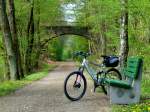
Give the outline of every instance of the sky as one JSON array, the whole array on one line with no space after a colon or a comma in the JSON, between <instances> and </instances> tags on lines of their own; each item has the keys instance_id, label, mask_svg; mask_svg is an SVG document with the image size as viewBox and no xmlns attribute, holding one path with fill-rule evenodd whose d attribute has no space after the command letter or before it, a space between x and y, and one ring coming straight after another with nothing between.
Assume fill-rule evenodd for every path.
<instances>
[{"instance_id":1,"label":"sky","mask_svg":"<svg viewBox=\"0 0 150 112\"><path fill-rule=\"evenodd\" d=\"M75 12L76 8L76 4L70 3L66 4L64 4L62 5L64 16L64 20L68 22L69 23L75 22L76 20Z\"/></svg>"}]
</instances>

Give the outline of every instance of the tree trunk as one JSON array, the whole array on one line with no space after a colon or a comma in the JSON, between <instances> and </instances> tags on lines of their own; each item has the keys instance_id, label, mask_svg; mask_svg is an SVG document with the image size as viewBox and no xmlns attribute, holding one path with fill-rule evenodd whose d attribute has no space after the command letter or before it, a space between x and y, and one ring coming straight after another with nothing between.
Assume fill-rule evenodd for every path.
<instances>
[{"instance_id":1,"label":"tree trunk","mask_svg":"<svg viewBox=\"0 0 150 112\"><path fill-rule=\"evenodd\" d=\"M10 80L11 79L10 75L9 66L7 59L7 54L5 53L3 58L4 60L5 66L4 79L6 80Z\"/></svg>"},{"instance_id":2,"label":"tree trunk","mask_svg":"<svg viewBox=\"0 0 150 112\"><path fill-rule=\"evenodd\" d=\"M37 41L36 48L37 46L35 59L34 68L38 69L39 67L39 60L41 52L41 46L42 48L40 41L41 43L40 38L40 4L39 0L37 0L37 5L38 3L37 10L37 15L38 15L36 27L37 33Z\"/></svg>"},{"instance_id":3,"label":"tree trunk","mask_svg":"<svg viewBox=\"0 0 150 112\"><path fill-rule=\"evenodd\" d=\"M101 32L102 30L101 35L101 42L102 44L101 43L102 50L102 54L105 55L106 55L106 22L104 20L102 23Z\"/></svg>"},{"instance_id":4,"label":"tree trunk","mask_svg":"<svg viewBox=\"0 0 150 112\"><path fill-rule=\"evenodd\" d=\"M17 63L16 61L17 65L18 79L21 78L23 78L24 77L23 72L22 64L21 61L21 57L20 53L19 44L17 32L16 21L15 15L15 11L14 0L9 0L9 8L10 16L9 20L10 26L12 36L14 51L15 51L17 60L16 59Z\"/></svg>"},{"instance_id":5,"label":"tree trunk","mask_svg":"<svg viewBox=\"0 0 150 112\"><path fill-rule=\"evenodd\" d=\"M128 41L128 7L127 9L128 5L128 0L121 0L121 4L122 6L121 10L122 14L121 17L121 21L120 36L120 57L121 55L120 60L120 66L121 68L126 66L126 63L128 55L129 48Z\"/></svg>"},{"instance_id":6,"label":"tree trunk","mask_svg":"<svg viewBox=\"0 0 150 112\"><path fill-rule=\"evenodd\" d=\"M4 44L5 42L3 37L2 40L2 45L0 46L3 53L2 58L3 56L4 64L4 80L10 80L10 76L9 65L7 59L7 55L6 48Z\"/></svg>"},{"instance_id":7,"label":"tree trunk","mask_svg":"<svg viewBox=\"0 0 150 112\"><path fill-rule=\"evenodd\" d=\"M1 23L2 27L1 27L3 32L3 36L4 44L6 49L7 55L7 60L9 65L10 75L11 80L16 80L17 78L17 65L16 60L15 53L13 49L13 45L11 33L9 24L8 19L8 17L6 11L6 1L4 0L0 0L0 9L1 13L0 11L1 16L0 17L2 22Z\"/></svg>"},{"instance_id":8,"label":"tree trunk","mask_svg":"<svg viewBox=\"0 0 150 112\"><path fill-rule=\"evenodd\" d=\"M2 51L3 49L3 57L5 66L4 69L5 69L4 72L5 70L4 75L4 79L6 80L10 80L10 76L9 65L7 59L7 54L5 45L4 44ZM5 43L4 38L2 38L2 42Z\"/></svg>"},{"instance_id":9,"label":"tree trunk","mask_svg":"<svg viewBox=\"0 0 150 112\"><path fill-rule=\"evenodd\" d=\"M31 10L30 11L30 15L27 28L27 38L28 44L26 52L26 56L24 57L26 57L25 61L26 73L31 72L32 65L31 60L32 62L31 57L33 48L34 38L34 32L35 34L34 27L34 0L32 2Z\"/></svg>"}]
</instances>

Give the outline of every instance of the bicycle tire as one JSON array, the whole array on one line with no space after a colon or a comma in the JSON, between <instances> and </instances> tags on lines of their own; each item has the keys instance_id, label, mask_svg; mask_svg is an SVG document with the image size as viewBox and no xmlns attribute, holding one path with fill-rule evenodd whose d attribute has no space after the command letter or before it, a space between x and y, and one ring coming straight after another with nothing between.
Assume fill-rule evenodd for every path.
<instances>
[{"instance_id":1,"label":"bicycle tire","mask_svg":"<svg viewBox=\"0 0 150 112\"><path fill-rule=\"evenodd\" d=\"M116 72L117 76L117 79L122 80L122 77L120 73L117 69L113 68L112 68L106 71L106 78L108 73L109 74L111 72ZM106 96L107 94L107 86L105 85L101 85L103 91Z\"/></svg>"},{"instance_id":2,"label":"bicycle tire","mask_svg":"<svg viewBox=\"0 0 150 112\"><path fill-rule=\"evenodd\" d=\"M76 101L82 98L84 95L86 91L87 86L87 82L82 72L78 71L76 71L71 73L66 77L66 78L64 82L64 92L67 98L72 101ZM84 87L82 93L77 97L73 97L68 93L67 86L69 80L71 76L74 76L72 75L79 75L83 81ZM79 76L77 76L77 77L78 77Z\"/></svg>"}]
</instances>

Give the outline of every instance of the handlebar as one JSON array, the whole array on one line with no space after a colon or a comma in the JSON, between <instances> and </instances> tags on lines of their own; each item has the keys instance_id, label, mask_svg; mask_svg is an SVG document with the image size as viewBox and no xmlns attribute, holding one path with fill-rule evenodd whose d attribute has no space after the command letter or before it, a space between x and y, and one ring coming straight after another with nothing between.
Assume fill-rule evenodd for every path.
<instances>
[{"instance_id":1,"label":"handlebar","mask_svg":"<svg viewBox=\"0 0 150 112\"><path fill-rule=\"evenodd\" d=\"M82 56L82 57L86 58L91 55L91 53L87 53L82 51L77 51L77 52L74 52L74 55L73 55L74 57ZM101 57L105 60L106 58L112 57L113 55L101 55ZM116 56L117 57L119 58L120 56ZM114 55L115 56L115 55Z\"/></svg>"},{"instance_id":2,"label":"handlebar","mask_svg":"<svg viewBox=\"0 0 150 112\"><path fill-rule=\"evenodd\" d=\"M91 53L87 53L82 51L79 51L74 53L74 57L81 56L85 58L91 55Z\"/></svg>"}]
</instances>

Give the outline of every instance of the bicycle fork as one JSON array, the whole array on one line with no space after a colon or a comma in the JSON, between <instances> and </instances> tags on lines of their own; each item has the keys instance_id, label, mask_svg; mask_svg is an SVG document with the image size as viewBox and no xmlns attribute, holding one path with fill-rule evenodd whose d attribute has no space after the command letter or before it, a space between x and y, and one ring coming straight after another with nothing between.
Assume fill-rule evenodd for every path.
<instances>
[{"instance_id":1,"label":"bicycle fork","mask_svg":"<svg viewBox=\"0 0 150 112\"><path fill-rule=\"evenodd\" d=\"M80 88L81 86L80 82L81 84L81 76L77 74L74 84L75 89L76 88Z\"/></svg>"}]
</instances>

